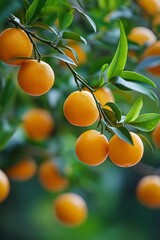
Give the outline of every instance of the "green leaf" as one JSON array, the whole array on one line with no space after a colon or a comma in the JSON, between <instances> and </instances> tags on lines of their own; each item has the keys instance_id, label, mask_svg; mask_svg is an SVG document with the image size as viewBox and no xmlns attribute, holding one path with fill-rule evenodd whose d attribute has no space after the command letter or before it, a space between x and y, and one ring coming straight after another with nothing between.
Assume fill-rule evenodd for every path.
<instances>
[{"instance_id":1,"label":"green leaf","mask_svg":"<svg viewBox=\"0 0 160 240\"><path fill-rule=\"evenodd\" d=\"M132 81L124 80L124 79L120 77L116 77L112 79L112 84L113 84L118 88L124 90L132 90L143 94L147 96L158 104L159 101L158 98L154 92L148 88L148 84L147 86L144 82L136 81Z\"/></svg>"},{"instance_id":2,"label":"green leaf","mask_svg":"<svg viewBox=\"0 0 160 240\"><path fill-rule=\"evenodd\" d=\"M111 102L107 102L105 105L105 106L109 106L113 111L115 114L118 121L122 120L121 119L122 114L120 109L119 108L116 104Z\"/></svg>"},{"instance_id":3,"label":"green leaf","mask_svg":"<svg viewBox=\"0 0 160 240\"><path fill-rule=\"evenodd\" d=\"M13 135L17 127L17 125L13 127L12 127L7 123L9 122L4 121L0 121L0 134L1 132L0 137L0 150L2 150L8 142Z\"/></svg>"},{"instance_id":4,"label":"green leaf","mask_svg":"<svg viewBox=\"0 0 160 240\"><path fill-rule=\"evenodd\" d=\"M143 114L139 116L136 120L130 123L129 124L142 131L147 132L152 131L156 126L160 120L160 114L154 113L146 113L148 114Z\"/></svg>"},{"instance_id":5,"label":"green leaf","mask_svg":"<svg viewBox=\"0 0 160 240\"><path fill-rule=\"evenodd\" d=\"M90 24L95 32L96 32L96 25L92 19L86 14L82 11L76 7L74 6L71 7L76 10L82 15L83 15Z\"/></svg>"},{"instance_id":6,"label":"green leaf","mask_svg":"<svg viewBox=\"0 0 160 240\"><path fill-rule=\"evenodd\" d=\"M114 127L109 127L120 139L132 145L133 145L132 137L131 137L130 133L127 128L123 127L116 128ZM116 149L115 150L116 152ZM122 150L123 152L123 149Z\"/></svg>"},{"instance_id":7,"label":"green leaf","mask_svg":"<svg viewBox=\"0 0 160 240\"><path fill-rule=\"evenodd\" d=\"M66 31L65 30L62 34L62 38L67 39L72 39L73 40L82 42L86 44L87 42L83 37L74 32Z\"/></svg>"},{"instance_id":8,"label":"green leaf","mask_svg":"<svg viewBox=\"0 0 160 240\"><path fill-rule=\"evenodd\" d=\"M139 115L143 105L143 102L141 97L139 97L131 108L127 115L126 114L125 123L128 123L133 121L136 120Z\"/></svg>"},{"instance_id":9,"label":"green leaf","mask_svg":"<svg viewBox=\"0 0 160 240\"><path fill-rule=\"evenodd\" d=\"M62 46L72 52L74 57L77 62L78 62L78 55L76 51L72 48L68 46Z\"/></svg>"},{"instance_id":10,"label":"green leaf","mask_svg":"<svg viewBox=\"0 0 160 240\"><path fill-rule=\"evenodd\" d=\"M71 58L70 59L67 55L58 53L54 53L52 54L44 55L44 57L51 57L56 58L65 62L76 66L76 64Z\"/></svg>"},{"instance_id":11,"label":"green leaf","mask_svg":"<svg viewBox=\"0 0 160 240\"><path fill-rule=\"evenodd\" d=\"M61 30L65 29L70 26L72 22L74 17L73 15L73 11L72 9L69 11L62 11L62 8L59 12L58 10L58 15L59 25Z\"/></svg>"},{"instance_id":12,"label":"green leaf","mask_svg":"<svg viewBox=\"0 0 160 240\"><path fill-rule=\"evenodd\" d=\"M143 135L142 134L138 134L138 135L144 143L146 143L151 149L154 154L154 150L152 145L148 139Z\"/></svg>"},{"instance_id":13,"label":"green leaf","mask_svg":"<svg viewBox=\"0 0 160 240\"><path fill-rule=\"evenodd\" d=\"M7 110L8 105L12 102L16 92L15 83L14 85L13 79L9 79L5 81L7 82L6 83L1 93L0 98L0 106L2 110L3 111Z\"/></svg>"},{"instance_id":14,"label":"green leaf","mask_svg":"<svg viewBox=\"0 0 160 240\"><path fill-rule=\"evenodd\" d=\"M120 38L116 52L108 68L107 75L108 79L110 79L115 76L119 76L123 70L125 66L127 58L128 47L127 40L123 25L120 20Z\"/></svg>"},{"instance_id":15,"label":"green leaf","mask_svg":"<svg viewBox=\"0 0 160 240\"><path fill-rule=\"evenodd\" d=\"M32 4L30 5L26 12L26 13L25 17L27 22L29 22L32 18L34 14L39 3L39 0L33 0Z\"/></svg>"},{"instance_id":16,"label":"green leaf","mask_svg":"<svg viewBox=\"0 0 160 240\"><path fill-rule=\"evenodd\" d=\"M143 82L153 87L156 87L155 83L148 78L138 73L130 71L124 71L120 74L120 78L121 77L126 80L134 81L138 81Z\"/></svg>"},{"instance_id":17,"label":"green leaf","mask_svg":"<svg viewBox=\"0 0 160 240\"><path fill-rule=\"evenodd\" d=\"M42 13L42 9L45 5L47 1L48 0L34 0L29 7L26 12L25 19L27 23L35 21Z\"/></svg>"},{"instance_id":18,"label":"green leaf","mask_svg":"<svg viewBox=\"0 0 160 240\"><path fill-rule=\"evenodd\" d=\"M35 22L37 23L34 23L30 26L35 27L46 29L49 30L55 34L57 37L58 35L58 33L52 28L48 25L44 23L40 22Z\"/></svg>"}]
</instances>

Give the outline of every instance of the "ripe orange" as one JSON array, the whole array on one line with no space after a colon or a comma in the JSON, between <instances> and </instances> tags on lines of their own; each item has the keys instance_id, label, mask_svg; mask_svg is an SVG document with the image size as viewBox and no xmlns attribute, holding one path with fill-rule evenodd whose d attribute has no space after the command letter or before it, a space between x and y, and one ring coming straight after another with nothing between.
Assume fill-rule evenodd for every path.
<instances>
[{"instance_id":1,"label":"ripe orange","mask_svg":"<svg viewBox=\"0 0 160 240\"><path fill-rule=\"evenodd\" d=\"M116 165L120 167L129 167L133 166L138 163L141 159L142 158L144 149L142 141L138 135L132 132L130 132L133 141L133 145L130 144L122 140L116 135L113 136L109 142L109 156L112 162Z\"/></svg>"},{"instance_id":2,"label":"ripe orange","mask_svg":"<svg viewBox=\"0 0 160 240\"><path fill-rule=\"evenodd\" d=\"M155 145L159 148L160 148L160 122L154 130L153 129L152 135L152 139Z\"/></svg>"},{"instance_id":3,"label":"ripe orange","mask_svg":"<svg viewBox=\"0 0 160 240\"><path fill-rule=\"evenodd\" d=\"M154 33L149 29L145 27L134 27L131 31L128 36L128 39L140 45L143 45L147 43L148 45L152 44L156 41L156 37Z\"/></svg>"},{"instance_id":4,"label":"ripe orange","mask_svg":"<svg viewBox=\"0 0 160 240\"><path fill-rule=\"evenodd\" d=\"M70 41L69 44L69 46L75 50L78 56L78 65L80 65L84 64L87 60L87 56L83 48L80 44L76 43L77 42ZM72 59L73 61L77 63L77 62L73 54L70 50L66 49L64 51L66 55Z\"/></svg>"},{"instance_id":5,"label":"ripe orange","mask_svg":"<svg viewBox=\"0 0 160 240\"><path fill-rule=\"evenodd\" d=\"M160 176L154 175L149 175L151 176L146 176L141 179L138 184L136 190L136 195L138 200L144 205L150 208L160 208Z\"/></svg>"},{"instance_id":6,"label":"ripe orange","mask_svg":"<svg viewBox=\"0 0 160 240\"><path fill-rule=\"evenodd\" d=\"M108 141L106 137L102 134L99 132L95 130L89 130L81 134L77 140L76 145L76 154L79 160L86 164L91 165L93 166L98 165L104 162L108 156Z\"/></svg>"},{"instance_id":7,"label":"ripe orange","mask_svg":"<svg viewBox=\"0 0 160 240\"><path fill-rule=\"evenodd\" d=\"M103 107L104 108L108 109L108 107L106 106L104 106L107 102L115 102L115 100L113 94L109 88L105 87L101 87L101 88L94 92L93 93L97 99ZM82 90L89 91L88 88L87 89L86 87Z\"/></svg>"},{"instance_id":8,"label":"ripe orange","mask_svg":"<svg viewBox=\"0 0 160 240\"><path fill-rule=\"evenodd\" d=\"M54 73L50 65L42 61L39 62L35 60L28 60L30 61L26 61L21 67L18 73L18 82L20 86L23 90L25 92L28 94L35 96L39 96L49 91L52 86L53 86L55 77Z\"/></svg>"},{"instance_id":9,"label":"ripe orange","mask_svg":"<svg viewBox=\"0 0 160 240\"><path fill-rule=\"evenodd\" d=\"M160 40L156 42L152 45L148 47L145 51L143 55L143 58L160 56ZM158 76L160 76L160 65L156 65L158 66L152 67L147 68L148 71L152 74Z\"/></svg>"},{"instance_id":10,"label":"ripe orange","mask_svg":"<svg viewBox=\"0 0 160 240\"><path fill-rule=\"evenodd\" d=\"M158 14L154 16L152 20L152 24L155 31L157 32L157 28L159 28L160 26L160 15ZM159 32L159 31L158 30L158 32Z\"/></svg>"},{"instance_id":11,"label":"ripe orange","mask_svg":"<svg viewBox=\"0 0 160 240\"><path fill-rule=\"evenodd\" d=\"M56 216L60 222L61 222L66 225L71 226L76 226L81 224L86 220L87 216L87 207L85 202L79 195L72 193L66 193L57 197L55 201L54 202L54 208Z\"/></svg>"},{"instance_id":12,"label":"ripe orange","mask_svg":"<svg viewBox=\"0 0 160 240\"><path fill-rule=\"evenodd\" d=\"M39 177L39 179L43 187L48 190L51 191L55 192L64 190L68 185L69 184L68 179L61 175L61 174L58 168L54 162L50 160L48 160L46 161L40 165L39 172L38 171Z\"/></svg>"},{"instance_id":13,"label":"ripe orange","mask_svg":"<svg viewBox=\"0 0 160 240\"><path fill-rule=\"evenodd\" d=\"M23 127L26 133L30 139L37 141L44 140L48 138L52 131L54 127L54 121L52 117L49 112L43 109L38 108L34 108L26 112L23 118L24 122L23 123Z\"/></svg>"},{"instance_id":14,"label":"ripe orange","mask_svg":"<svg viewBox=\"0 0 160 240\"><path fill-rule=\"evenodd\" d=\"M71 93L66 100L65 100L63 109L66 119L72 124L78 126L88 126L92 124L97 120L99 113L97 108L96 103L91 93L87 91L76 91L72 93Z\"/></svg>"},{"instance_id":15,"label":"ripe orange","mask_svg":"<svg viewBox=\"0 0 160 240\"><path fill-rule=\"evenodd\" d=\"M4 201L7 197L9 193L10 189L10 184L8 178L5 173L1 170L0 171L0 203Z\"/></svg>"},{"instance_id":16,"label":"ripe orange","mask_svg":"<svg viewBox=\"0 0 160 240\"><path fill-rule=\"evenodd\" d=\"M0 34L0 59L6 63L14 65L19 65L25 62L26 60L27 59L12 60L14 61L10 60L13 58L20 57L30 57L32 54L33 46L29 39L27 35L23 30L15 28L9 28L5 30Z\"/></svg>"},{"instance_id":17,"label":"ripe orange","mask_svg":"<svg viewBox=\"0 0 160 240\"><path fill-rule=\"evenodd\" d=\"M146 13L152 16L160 12L160 1L158 0L137 0L138 3L141 8L145 11L146 11Z\"/></svg>"},{"instance_id":18,"label":"ripe orange","mask_svg":"<svg viewBox=\"0 0 160 240\"><path fill-rule=\"evenodd\" d=\"M13 179L19 181L25 181L30 179L35 175L37 168L37 166L34 160L27 158L25 158L23 159L15 164L15 165L12 166L5 171L8 176Z\"/></svg>"}]
</instances>

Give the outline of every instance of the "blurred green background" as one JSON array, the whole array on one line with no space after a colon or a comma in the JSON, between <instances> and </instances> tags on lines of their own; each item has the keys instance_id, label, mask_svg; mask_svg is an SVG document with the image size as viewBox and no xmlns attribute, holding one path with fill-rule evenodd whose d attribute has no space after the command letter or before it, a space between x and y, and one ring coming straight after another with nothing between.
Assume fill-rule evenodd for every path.
<instances>
[{"instance_id":1,"label":"blurred green background","mask_svg":"<svg viewBox=\"0 0 160 240\"><path fill-rule=\"evenodd\" d=\"M111 240L160 240L160 210L155 210L149 209L141 205L137 200L135 194L135 189L139 180L145 173L145 168L139 164L135 167L123 169L113 165L108 158L102 165L95 167L89 167L79 162L75 156L74 147L77 138L84 129L72 126L66 121L63 115L63 103L69 93L76 89L69 71L60 65L59 61L50 58L44 59L53 67L56 77L54 88L47 94L38 98L24 95L18 88L16 83L17 67L8 66L4 63L0 63L0 69L1 93L3 93L3 86L6 80L13 79L14 84L11 85L11 93L4 106L5 110L1 112L1 119L20 119L24 112L31 107L39 106L46 109L51 112L56 124L56 128L51 137L47 141L40 143L33 142L26 137L20 126L0 154L0 165L3 170L23 155L27 146L34 146L39 152L39 149L54 152L53 159L57 161L63 172L68 176L70 183L69 187L63 192L74 192L82 196L85 200L88 206L89 215L85 223L81 226L73 228L67 227L58 222L55 216L53 206L53 201L60 193L52 193L48 192L41 186L37 175L32 179L26 182L20 182L11 180L11 191L9 196L4 202L0 204L0 240L70 240L74 239L79 240L102 240L106 239ZM88 45L82 44L87 54L87 62L78 68L78 72L88 79L95 80L102 64L110 60L113 55L116 48L119 35L117 19L121 18L127 35L134 26L145 26L152 29L152 19L137 5L135 1L127 0L84 0L79 2L81 2L85 10L97 25L98 31L94 33L88 23L80 16L75 14L73 23L68 28L86 38ZM10 26L6 18L12 13L22 20L24 16L24 5L23 1L0 1L0 31ZM112 91L118 104L124 113L127 113L134 101L140 95L133 92L124 92L111 86ZM158 170L160 163L160 154L159 149L155 149L154 155L148 145L145 145L145 152L142 162L149 164ZM148 98L143 95L144 105L144 112L160 112L159 107ZM53 28L57 15L52 13L43 20ZM132 70L136 70L139 62L128 57L127 68ZM153 79L157 86L156 93L160 97L159 86L160 88L159 78L153 77L144 70L140 72ZM44 160L37 152L33 157L38 165ZM36 30L40 35L51 38L50 33L46 36L45 31L40 30ZM144 135L146 135L152 143L150 133ZM40 46L42 51L45 51L45 46ZM73 3L78 1L69 1Z\"/></svg>"}]
</instances>

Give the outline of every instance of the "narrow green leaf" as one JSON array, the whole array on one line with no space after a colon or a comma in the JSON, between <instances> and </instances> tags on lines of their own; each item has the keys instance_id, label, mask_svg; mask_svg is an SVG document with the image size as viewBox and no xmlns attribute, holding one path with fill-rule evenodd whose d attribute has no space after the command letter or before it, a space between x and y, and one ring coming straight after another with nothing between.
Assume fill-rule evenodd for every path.
<instances>
[{"instance_id":1,"label":"narrow green leaf","mask_svg":"<svg viewBox=\"0 0 160 240\"><path fill-rule=\"evenodd\" d=\"M125 123L133 122L132 121L136 120L139 115L141 110L143 106L143 102L141 97L139 97L131 108L127 115L126 114Z\"/></svg>"},{"instance_id":2,"label":"narrow green leaf","mask_svg":"<svg viewBox=\"0 0 160 240\"><path fill-rule=\"evenodd\" d=\"M7 110L8 105L12 102L16 92L15 83L14 85L13 79L10 79L6 80L6 83L2 91L1 90L0 101L0 106L2 110L3 111Z\"/></svg>"},{"instance_id":3,"label":"narrow green leaf","mask_svg":"<svg viewBox=\"0 0 160 240\"><path fill-rule=\"evenodd\" d=\"M146 143L151 149L154 154L154 150L152 145L148 139L143 135L142 134L138 134L138 135L144 143Z\"/></svg>"},{"instance_id":4,"label":"narrow green leaf","mask_svg":"<svg viewBox=\"0 0 160 240\"><path fill-rule=\"evenodd\" d=\"M82 11L76 7L74 6L71 7L76 10L85 17L92 27L95 32L96 32L97 28L96 30L96 25L92 19L86 14Z\"/></svg>"},{"instance_id":5,"label":"narrow green leaf","mask_svg":"<svg viewBox=\"0 0 160 240\"><path fill-rule=\"evenodd\" d=\"M35 27L46 29L49 30L54 33L54 34L58 36L58 33L52 28L48 25L44 23L40 22L36 22L34 23L30 26Z\"/></svg>"},{"instance_id":6,"label":"narrow green leaf","mask_svg":"<svg viewBox=\"0 0 160 240\"><path fill-rule=\"evenodd\" d=\"M85 40L86 39L74 32L66 31L65 31L62 33L62 38L66 39L70 39L82 42L86 44L88 42Z\"/></svg>"},{"instance_id":7,"label":"narrow green leaf","mask_svg":"<svg viewBox=\"0 0 160 240\"><path fill-rule=\"evenodd\" d=\"M136 120L130 123L129 124L142 131L147 132L152 131L156 126L160 120L160 114L154 113L146 113L148 114L143 114L139 116Z\"/></svg>"},{"instance_id":8,"label":"narrow green leaf","mask_svg":"<svg viewBox=\"0 0 160 240\"><path fill-rule=\"evenodd\" d=\"M151 90L147 87L149 86L144 83L145 82L135 81L136 82L132 81L124 80L124 79L120 77L117 77L112 79L112 84L113 84L118 88L124 90L132 90L143 94L147 96L158 104L159 102L157 95Z\"/></svg>"},{"instance_id":9,"label":"narrow green leaf","mask_svg":"<svg viewBox=\"0 0 160 240\"><path fill-rule=\"evenodd\" d=\"M72 22L74 17L73 15L73 11L72 9L69 11L62 11L62 8L59 12L58 10L58 15L59 25L61 30L65 29L70 26Z\"/></svg>"},{"instance_id":10,"label":"narrow green leaf","mask_svg":"<svg viewBox=\"0 0 160 240\"><path fill-rule=\"evenodd\" d=\"M71 58L70 59L67 55L58 53L54 53L52 54L44 55L44 57L51 57L56 58L65 62L76 66L76 64Z\"/></svg>"},{"instance_id":11,"label":"narrow green leaf","mask_svg":"<svg viewBox=\"0 0 160 240\"><path fill-rule=\"evenodd\" d=\"M108 68L107 75L108 79L110 79L115 76L119 76L123 70L125 66L127 58L128 47L127 40L123 25L120 20L120 38L116 52Z\"/></svg>"},{"instance_id":12,"label":"narrow green leaf","mask_svg":"<svg viewBox=\"0 0 160 240\"><path fill-rule=\"evenodd\" d=\"M68 46L62 46L72 52L74 57L76 61L77 63L78 61L78 55L76 51L72 48Z\"/></svg>"},{"instance_id":13,"label":"narrow green leaf","mask_svg":"<svg viewBox=\"0 0 160 240\"><path fill-rule=\"evenodd\" d=\"M19 123L18 121L17 124L14 124L14 127L11 127L9 123L5 120L2 121L1 119L0 124L0 134L1 132L0 137L0 150L2 150L11 138L13 135Z\"/></svg>"},{"instance_id":14,"label":"narrow green leaf","mask_svg":"<svg viewBox=\"0 0 160 240\"><path fill-rule=\"evenodd\" d=\"M126 80L134 81L138 81L143 82L153 87L156 87L155 83L149 79L149 78L142 75L138 73L130 71L124 71L120 74L120 78L121 77Z\"/></svg>"},{"instance_id":15,"label":"narrow green leaf","mask_svg":"<svg viewBox=\"0 0 160 240\"><path fill-rule=\"evenodd\" d=\"M26 13L25 17L27 22L29 22L32 18L34 14L39 3L39 0L33 0L32 4L30 5L26 12Z\"/></svg>"},{"instance_id":16,"label":"narrow green leaf","mask_svg":"<svg viewBox=\"0 0 160 240\"><path fill-rule=\"evenodd\" d=\"M116 128L114 127L109 127L120 139L132 145L133 145L132 137L131 137L130 133L127 128L123 127ZM116 152L116 149L115 150Z\"/></svg>"},{"instance_id":17,"label":"narrow green leaf","mask_svg":"<svg viewBox=\"0 0 160 240\"><path fill-rule=\"evenodd\" d=\"M105 105L105 106L109 106L113 111L115 114L118 121L118 123L121 119L122 114L120 109L119 108L116 104L111 102L107 102Z\"/></svg>"}]
</instances>

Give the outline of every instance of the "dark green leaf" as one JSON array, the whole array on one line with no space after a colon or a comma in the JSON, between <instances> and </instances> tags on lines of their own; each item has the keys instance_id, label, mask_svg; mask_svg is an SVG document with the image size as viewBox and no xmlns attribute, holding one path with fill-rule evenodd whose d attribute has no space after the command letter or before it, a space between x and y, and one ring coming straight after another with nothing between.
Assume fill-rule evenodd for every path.
<instances>
[{"instance_id":1,"label":"dark green leaf","mask_svg":"<svg viewBox=\"0 0 160 240\"><path fill-rule=\"evenodd\" d=\"M154 92L148 88L148 84L147 86L144 82L134 81L136 82L132 81L124 80L124 79L120 77L115 77L117 78L113 78L112 81L113 84L120 89L125 90L133 90L143 94L147 96L157 103L157 105L159 101L158 98Z\"/></svg>"},{"instance_id":2,"label":"dark green leaf","mask_svg":"<svg viewBox=\"0 0 160 240\"><path fill-rule=\"evenodd\" d=\"M96 32L96 25L92 19L86 14L82 11L81 10L74 6L71 7L76 10L85 17L92 27L95 32Z\"/></svg>"},{"instance_id":3,"label":"dark green leaf","mask_svg":"<svg viewBox=\"0 0 160 240\"><path fill-rule=\"evenodd\" d=\"M124 28L121 22L120 23L120 38L116 52L108 68L107 75L108 79L110 79L115 76L119 76L123 70L125 66L127 57L128 47L126 35L124 29Z\"/></svg>"},{"instance_id":4,"label":"dark green leaf","mask_svg":"<svg viewBox=\"0 0 160 240\"><path fill-rule=\"evenodd\" d=\"M56 58L65 62L76 66L76 64L71 58L70 59L67 55L58 53L54 53L52 54L44 55L44 57L51 57Z\"/></svg>"},{"instance_id":5,"label":"dark green leaf","mask_svg":"<svg viewBox=\"0 0 160 240\"><path fill-rule=\"evenodd\" d=\"M78 55L76 51L72 48L68 46L62 46L72 52L74 57L77 62L78 62Z\"/></svg>"},{"instance_id":6,"label":"dark green leaf","mask_svg":"<svg viewBox=\"0 0 160 240\"><path fill-rule=\"evenodd\" d=\"M147 132L152 131L156 126L160 120L160 114L154 113L146 113L148 114L143 114L139 116L136 120L130 123L129 124L142 131Z\"/></svg>"},{"instance_id":7,"label":"dark green leaf","mask_svg":"<svg viewBox=\"0 0 160 240\"><path fill-rule=\"evenodd\" d=\"M82 42L86 44L87 43L85 39L81 36L75 33L76 32L64 31L62 34L62 38L66 39L70 39Z\"/></svg>"},{"instance_id":8,"label":"dark green leaf","mask_svg":"<svg viewBox=\"0 0 160 240\"><path fill-rule=\"evenodd\" d=\"M148 139L143 135L142 134L138 134L138 135L144 143L146 143L151 149L154 154L154 150L152 145Z\"/></svg>"},{"instance_id":9,"label":"dark green leaf","mask_svg":"<svg viewBox=\"0 0 160 240\"><path fill-rule=\"evenodd\" d=\"M52 28L48 25L44 23L40 22L35 22L37 23L34 23L30 26L35 27L46 29L49 30L54 33L54 34L58 36L58 33Z\"/></svg>"},{"instance_id":10,"label":"dark green leaf","mask_svg":"<svg viewBox=\"0 0 160 240\"><path fill-rule=\"evenodd\" d=\"M14 84L13 79L8 79L6 82L6 83L1 93L0 98L0 106L3 112L4 111L5 111L10 103L12 102L15 95L16 89Z\"/></svg>"},{"instance_id":11,"label":"dark green leaf","mask_svg":"<svg viewBox=\"0 0 160 240\"><path fill-rule=\"evenodd\" d=\"M0 150L2 150L8 142L13 135L17 127L17 125L16 125L13 127L12 127L5 121L0 121Z\"/></svg>"},{"instance_id":12,"label":"dark green leaf","mask_svg":"<svg viewBox=\"0 0 160 240\"><path fill-rule=\"evenodd\" d=\"M131 137L130 133L127 128L123 127L116 128L114 127L109 127L120 139L132 145L133 145L132 137ZM116 149L115 150L116 152Z\"/></svg>"},{"instance_id":13,"label":"dark green leaf","mask_svg":"<svg viewBox=\"0 0 160 240\"><path fill-rule=\"evenodd\" d=\"M124 71L120 74L120 78L121 77L126 80L134 81L138 81L143 82L153 87L156 87L155 83L148 78L138 73L130 71Z\"/></svg>"},{"instance_id":14,"label":"dark green leaf","mask_svg":"<svg viewBox=\"0 0 160 240\"><path fill-rule=\"evenodd\" d=\"M136 120L139 115L143 105L143 102L141 96L140 99L139 97L131 108L127 115L126 114L125 123L133 122L132 121Z\"/></svg>"},{"instance_id":15,"label":"dark green leaf","mask_svg":"<svg viewBox=\"0 0 160 240\"><path fill-rule=\"evenodd\" d=\"M122 120L121 119L122 114L120 109L119 108L116 104L111 102L107 102L105 105L105 106L109 106L113 111L115 114L118 121Z\"/></svg>"}]
</instances>

